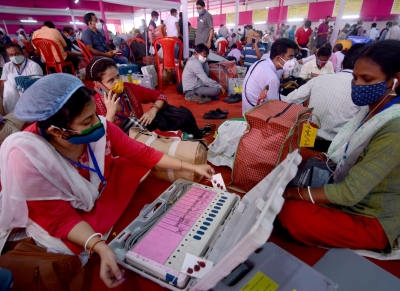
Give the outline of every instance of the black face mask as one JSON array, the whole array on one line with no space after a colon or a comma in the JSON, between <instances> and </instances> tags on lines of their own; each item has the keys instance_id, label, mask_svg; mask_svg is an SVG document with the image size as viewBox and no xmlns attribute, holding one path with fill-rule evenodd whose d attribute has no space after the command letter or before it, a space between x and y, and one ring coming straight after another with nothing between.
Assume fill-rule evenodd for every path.
<instances>
[{"instance_id":1,"label":"black face mask","mask_svg":"<svg viewBox=\"0 0 400 291\"><path fill-rule=\"evenodd\" d=\"M326 24L329 24L329 21L325 21Z\"/></svg>"}]
</instances>

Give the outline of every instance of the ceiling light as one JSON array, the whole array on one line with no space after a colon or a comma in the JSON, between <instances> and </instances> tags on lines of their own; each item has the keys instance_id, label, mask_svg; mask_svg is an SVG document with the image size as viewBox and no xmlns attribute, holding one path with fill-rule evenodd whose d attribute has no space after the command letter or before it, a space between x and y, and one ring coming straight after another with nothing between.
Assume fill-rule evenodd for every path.
<instances>
[{"instance_id":1,"label":"ceiling light","mask_svg":"<svg viewBox=\"0 0 400 291\"><path fill-rule=\"evenodd\" d=\"M64 10L69 10L69 7L68 7Z\"/></svg>"},{"instance_id":2,"label":"ceiling light","mask_svg":"<svg viewBox=\"0 0 400 291\"><path fill-rule=\"evenodd\" d=\"M227 23L226 26L235 26L235 24L233 23Z\"/></svg>"},{"instance_id":3,"label":"ceiling light","mask_svg":"<svg viewBox=\"0 0 400 291\"><path fill-rule=\"evenodd\" d=\"M266 8L267 9L269 9L268 5Z\"/></svg>"},{"instance_id":4,"label":"ceiling light","mask_svg":"<svg viewBox=\"0 0 400 291\"><path fill-rule=\"evenodd\" d=\"M252 24L264 24L267 22L265 21L261 21L259 22L255 22Z\"/></svg>"},{"instance_id":5,"label":"ceiling light","mask_svg":"<svg viewBox=\"0 0 400 291\"><path fill-rule=\"evenodd\" d=\"M304 20L304 18L293 18L291 19L287 19L288 22L300 22Z\"/></svg>"},{"instance_id":6,"label":"ceiling light","mask_svg":"<svg viewBox=\"0 0 400 291\"><path fill-rule=\"evenodd\" d=\"M78 3L79 1L80 0L75 0L75 3Z\"/></svg>"},{"instance_id":7,"label":"ceiling light","mask_svg":"<svg viewBox=\"0 0 400 291\"><path fill-rule=\"evenodd\" d=\"M75 21L75 24L79 25L83 25L84 23L79 21ZM70 22L70 24L74 24L74 22Z\"/></svg>"},{"instance_id":8,"label":"ceiling light","mask_svg":"<svg viewBox=\"0 0 400 291\"><path fill-rule=\"evenodd\" d=\"M359 18L359 15L345 15L347 16L343 16L342 19L352 19Z\"/></svg>"},{"instance_id":9,"label":"ceiling light","mask_svg":"<svg viewBox=\"0 0 400 291\"><path fill-rule=\"evenodd\" d=\"M37 21L38 20L28 19L26 20L19 20L22 22L27 22L28 23L29 22L36 23Z\"/></svg>"}]
</instances>

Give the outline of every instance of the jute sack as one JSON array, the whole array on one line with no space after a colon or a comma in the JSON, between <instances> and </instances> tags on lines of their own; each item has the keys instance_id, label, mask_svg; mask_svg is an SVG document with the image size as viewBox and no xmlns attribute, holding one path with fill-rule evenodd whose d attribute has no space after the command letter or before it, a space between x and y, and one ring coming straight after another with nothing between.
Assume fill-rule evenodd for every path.
<instances>
[{"instance_id":1,"label":"jute sack","mask_svg":"<svg viewBox=\"0 0 400 291\"><path fill-rule=\"evenodd\" d=\"M207 150L205 142L195 141L184 141L179 138L170 138L161 136L154 133L141 131L137 128L131 128L129 135L132 138L155 149L185 162L196 165L201 164L207 164ZM161 179L172 182L180 178L195 182L199 181L204 177L195 173L194 176L192 171L180 170L163 169L156 167L152 169L151 174Z\"/></svg>"}]
</instances>

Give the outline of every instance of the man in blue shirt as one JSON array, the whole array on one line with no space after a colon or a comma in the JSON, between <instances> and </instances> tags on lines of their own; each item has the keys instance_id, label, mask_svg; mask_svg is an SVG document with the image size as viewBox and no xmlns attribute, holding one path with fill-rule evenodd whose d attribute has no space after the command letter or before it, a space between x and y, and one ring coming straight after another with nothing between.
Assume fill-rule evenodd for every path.
<instances>
[{"instance_id":1,"label":"man in blue shirt","mask_svg":"<svg viewBox=\"0 0 400 291\"><path fill-rule=\"evenodd\" d=\"M87 47L93 56L101 57L105 57L112 58L116 63L123 64L128 64L128 59L125 57L117 55L117 51L111 49L107 44L104 39L102 34L98 30L96 27L96 24L98 20L94 13L88 13L84 15L84 21L88 27L82 34L82 41Z\"/></svg>"},{"instance_id":2,"label":"man in blue shirt","mask_svg":"<svg viewBox=\"0 0 400 291\"><path fill-rule=\"evenodd\" d=\"M266 52L265 47L260 42L260 40L262 36L262 32L260 31L254 31L252 39L252 43L250 44L245 45L245 46L241 52L241 61L240 59L241 66L245 66L248 69L252 64L261 59L262 55Z\"/></svg>"},{"instance_id":3,"label":"man in blue shirt","mask_svg":"<svg viewBox=\"0 0 400 291\"><path fill-rule=\"evenodd\" d=\"M288 36L289 40L294 41L295 37L296 27L296 25L293 25L291 30L289 32Z\"/></svg>"}]
</instances>

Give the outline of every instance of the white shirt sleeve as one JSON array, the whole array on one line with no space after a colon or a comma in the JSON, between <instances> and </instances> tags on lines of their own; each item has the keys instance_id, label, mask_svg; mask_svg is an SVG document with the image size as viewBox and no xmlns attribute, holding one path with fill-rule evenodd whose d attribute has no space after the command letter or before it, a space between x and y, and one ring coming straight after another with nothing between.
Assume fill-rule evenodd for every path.
<instances>
[{"instance_id":1,"label":"white shirt sleeve","mask_svg":"<svg viewBox=\"0 0 400 291\"><path fill-rule=\"evenodd\" d=\"M9 70L8 67L9 67L6 63L3 68L2 73L0 80L7 80L8 74L9 74Z\"/></svg>"},{"instance_id":2,"label":"white shirt sleeve","mask_svg":"<svg viewBox=\"0 0 400 291\"><path fill-rule=\"evenodd\" d=\"M293 91L285 98L285 102L292 103L290 102L297 103L301 103L305 101L310 98L311 94L311 91L315 78L313 78L305 84L297 89Z\"/></svg>"},{"instance_id":3,"label":"white shirt sleeve","mask_svg":"<svg viewBox=\"0 0 400 291\"><path fill-rule=\"evenodd\" d=\"M311 77L310 66L306 64L304 65L303 65L300 72L299 77L305 79L305 80L310 78ZM308 64L310 64L309 62Z\"/></svg>"}]
</instances>

